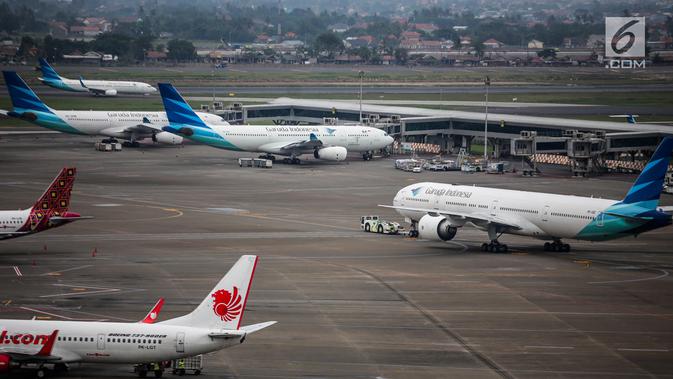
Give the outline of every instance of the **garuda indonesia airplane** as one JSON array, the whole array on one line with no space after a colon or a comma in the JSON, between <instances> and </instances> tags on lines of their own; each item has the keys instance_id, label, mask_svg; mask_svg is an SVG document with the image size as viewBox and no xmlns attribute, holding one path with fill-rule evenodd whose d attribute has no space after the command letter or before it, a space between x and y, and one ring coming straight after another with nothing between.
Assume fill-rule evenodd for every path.
<instances>
[{"instance_id":1,"label":"garuda indonesia airplane","mask_svg":"<svg viewBox=\"0 0 673 379\"><path fill-rule=\"evenodd\" d=\"M413 184L405 187L396 194L392 205L379 205L395 209L412 223L412 235L430 240L445 241L452 240L463 226L470 225L487 232L490 243L482 243L482 251L507 252L507 245L497 242L501 234L513 234L553 241L543 244L546 251L570 251L570 245L561 242L563 238L590 241L605 241L639 234L671 225L673 207L659 207L660 195L673 150L673 137L666 137L662 141L640 175L622 200L613 200L590 197L584 197L428 182Z\"/></svg>"},{"instance_id":2,"label":"garuda indonesia airplane","mask_svg":"<svg viewBox=\"0 0 673 379\"><path fill-rule=\"evenodd\" d=\"M174 145L183 143L183 137L162 130L161 126L167 125L168 121L164 112L131 111L91 111L69 110L56 110L49 107L44 103L40 99L17 73L12 71L2 71L13 106L12 111L0 110L0 115L18 118L48 129L70 134L105 136L104 142L116 142L117 138L129 141L130 145L136 145L137 140L150 139L157 143ZM216 124L220 123L229 124L219 116L212 114L199 112L197 116L205 122Z\"/></svg>"},{"instance_id":3,"label":"garuda indonesia airplane","mask_svg":"<svg viewBox=\"0 0 673 379\"><path fill-rule=\"evenodd\" d=\"M51 87L72 92L88 92L95 95L106 96L115 96L118 94L148 94L156 92L157 89L146 83L141 82L121 81L91 80L84 80L81 76L78 80L70 79L60 76L44 58L40 58L39 61L42 75L39 79L42 83Z\"/></svg>"},{"instance_id":4,"label":"garuda indonesia airplane","mask_svg":"<svg viewBox=\"0 0 673 379\"><path fill-rule=\"evenodd\" d=\"M292 163L299 163L299 155L311 154L318 159L334 161L344 161L348 151L361 153L365 160L371 159L374 151L382 149L390 145L394 140L385 132L376 128L357 126L339 126L334 128L326 126L289 126L231 125L214 125L204 121L197 116L189 105L171 84L160 83L159 87L169 124L164 130L203 144L227 150L266 153L269 158L274 159L273 155L292 157Z\"/></svg>"}]
</instances>

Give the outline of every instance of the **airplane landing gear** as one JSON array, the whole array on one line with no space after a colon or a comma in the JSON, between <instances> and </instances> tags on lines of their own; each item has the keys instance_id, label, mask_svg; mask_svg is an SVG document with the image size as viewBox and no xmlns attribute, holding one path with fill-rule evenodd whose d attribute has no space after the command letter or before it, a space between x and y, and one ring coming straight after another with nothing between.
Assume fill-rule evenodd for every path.
<instances>
[{"instance_id":1,"label":"airplane landing gear","mask_svg":"<svg viewBox=\"0 0 673 379\"><path fill-rule=\"evenodd\" d=\"M408 233L408 237L413 238L417 238L419 237L419 233L417 228L417 224L416 222L412 222Z\"/></svg>"},{"instance_id":2,"label":"airplane landing gear","mask_svg":"<svg viewBox=\"0 0 673 379\"><path fill-rule=\"evenodd\" d=\"M363 159L366 161L371 160L373 157L373 153L369 152L365 152L364 154L363 152Z\"/></svg>"},{"instance_id":3,"label":"airplane landing gear","mask_svg":"<svg viewBox=\"0 0 673 379\"><path fill-rule=\"evenodd\" d=\"M114 138L106 138L108 139L104 139L100 142L107 144L115 144L119 142Z\"/></svg>"},{"instance_id":4,"label":"airplane landing gear","mask_svg":"<svg viewBox=\"0 0 673 379\"><path fill-rule=\"evenodd\" d=\"M276 158L274 155L270 154L266 154L264 155L260 155L259 158L262 159L267 159L272 161L275 162Z\"/></svg>"},{"instance_id":5,"label":"airplane landing gear","mask_svg":"<svg viewBox=\"0 0 673 379\"><path fill-rule=\"evenodd\" d=\"M572 249L571 248L569 244L562 243L561 240L555 240L551 243L547 242L545 242L544 247L544 251L559 252L568 252Z\"/></svg>"},{"instance_id":6,"label":"airplane landing gear","mask_svg":"<svg viewBox=\"0 0 673 379\"><path fill-rule=\"evenodd\" d=\"M489 243L483 243L481 246L481 250L485 252L488 251L494 253L507 253L508 251L508 246L505 244L501 244L496 240L494 240Z\"/></svg>"},{"instance_id":7,"label":"airplane landing gear","mask_svg":"<svg viewBox=\"0 0 673 379\"><path fill-rule=\"evenodd\" d=\"M488 228L488 235L491 242L489 243L483 243L481 246L482 251L488 251L494 253L508 253L508 247L506 244L502 244L498 242L498 238L503 234L496 225L491 224Z\"/></svg>"},{"instance_id":8,"label":"airplane landing gear","mask_svg":"<svg viewBox=\"0 0 673 379\"><path fill-rule=\"evenodd\" d=\"M123 148L124 147L138 147L140 146L139 142L135 141L126 141L122 143Z\"/></svg>"}]
</instances>

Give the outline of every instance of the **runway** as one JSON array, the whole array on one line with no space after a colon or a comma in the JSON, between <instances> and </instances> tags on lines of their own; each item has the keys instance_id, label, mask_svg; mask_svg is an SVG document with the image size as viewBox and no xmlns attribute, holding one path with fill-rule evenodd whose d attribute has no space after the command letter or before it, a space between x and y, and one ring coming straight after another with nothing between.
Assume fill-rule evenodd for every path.
<instances>
[{"instance_id":1,"label":"runway","mask_svg":"<svg viewBox=\"0 0 673 379\"><path fill-rule=\"evenodd\" d=\"M279 164L268 170L237 167L238 154L202 146L126 148L121 152L105 153L93 150L94 139L52 134L44 136L4 136L0 141L0 160L2 167L0 209L16 209L30 206L61 167L76 164L78 171L70 210L95 217L40 234L0 242L0 318L138 321L160 296L166 299L160 321L190 312L241 254L258 254L260 259L243 324L277 320L279 324L248 337L242 345L207 356L204 376L232 378L541 378L632 378L673 377L673 336L671 227L628 239L598 243L571 241L573 253L544 253L540 241L504 235L513 254L481 253L479 247L487 235L474 229L462 229L454 240L442 243L360 232L359 217L370 213L401 222L399 215L376 204L389 204L399 188L417 181L438 181L621 199L635 177L619 174L585 180L573 179L563 168L543 167L544 176L536 178L439 172L408 173L394 170L392 158L364 162L356 156L339 165L310 159L299 167ZM85 365L71 369L68 378L132 378L130 366ZM673 205L672 196L663 195L663 205Z\"/></svg>"}]
</instances>

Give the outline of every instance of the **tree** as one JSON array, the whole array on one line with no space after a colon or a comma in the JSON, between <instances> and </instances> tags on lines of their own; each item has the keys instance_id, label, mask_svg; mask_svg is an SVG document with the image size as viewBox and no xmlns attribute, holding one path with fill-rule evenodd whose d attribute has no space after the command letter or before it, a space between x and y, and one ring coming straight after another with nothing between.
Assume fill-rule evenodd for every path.
<instances>
[{"instance_id":1,"label":"tree","mask_svg":"<svg viewBox=\"0 0 673 379\"><path fill-rule=\"evenodd\" d=\"M474 51L475 56L476 56L481 59L484 55L484 48L483 41L476 39L472 41L472 45L471 45Z\"/></svg>"},{"instance_id":2,"label":"tree","mask_svg":"<svg viewBox=\"0 0 673 379\"><path fill-rule=\"evenodd\" d=\"M394 52L395 60L396 60L398 64L406 64L408 60L408 50L403 48L396 48Z\"/></svg>"},{"instance_id":3,"label":"tree","mask_svg":"<svg viewBox=\"0 0 673 379\"><path fill-rule=\"evenodd\" d=\"M18 50L17 55L21 57L25 57L29 54L30 50L36 46L35 42L32 37L28 36L22 36L20 46Z\"/></svg>"},{"instance_id":4,"label":"tree","mask_svg":"<svg viewBox=\"0 0 673 379\"><path fill-rule=\"evenodd\" d=\"M104 33L96 38L92 43L92 47L94 50L122 57L130 53L129 48L132 42L131 37L124 35L112 33Z\"/></svg>"},{"instance_id":5,"label":"tree","mask_svg":"<svg viewBox=\"0 0 673 379\"><path fill-rule=\"evenodd\" d=\"M557 50L548 48L538 52L537 55L542 58L547 59L555 59L556 57L556 51Z\"/></svg>"},{"instance_id":6,"label":"tree","mask_svg":"<svg viewBox=\"0 0 673 379\"><path fill-rule=\"evenodd\" d=\"M316 39L315 44L316 50L320 53L326 52L331 58L334 57L335 53L343 51L344 46L342 41L339 36L332 32L327 32L319 35Z\"/></svg>"},{"instance_id":7,"label":"tree","mask_svg":"<svg viewBox=\"0 0 673 379\"><path fill-rule=\"evenodd\" d=\"M179 39L173 39L168 42L167 46L168 50L167 57L170 59L177 61L191 60L196 57L196 50L194 46L190 41Z\"/></svg>"}]
</instances>

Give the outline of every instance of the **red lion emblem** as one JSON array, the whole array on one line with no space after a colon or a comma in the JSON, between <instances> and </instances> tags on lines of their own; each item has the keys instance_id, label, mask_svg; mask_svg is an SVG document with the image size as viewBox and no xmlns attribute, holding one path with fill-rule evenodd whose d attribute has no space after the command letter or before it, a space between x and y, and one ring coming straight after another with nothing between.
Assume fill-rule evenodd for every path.
<instances>
[{"instance_id":1,"label":"red lion emblem","mask_svg":"<svg viewBox=\"0 0 673 379\"><path fill-rule=\"evenodd\" d=\"M222 321L231 321L237 318L242 313L242 306L241 302L242 298L239 293L238 288L234 286L233 289L233 293L221 289L215 292L211 295L213 298L213 310L216 315L220 317Z\"/></svg>"}]
</instances>

